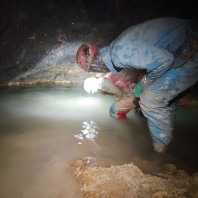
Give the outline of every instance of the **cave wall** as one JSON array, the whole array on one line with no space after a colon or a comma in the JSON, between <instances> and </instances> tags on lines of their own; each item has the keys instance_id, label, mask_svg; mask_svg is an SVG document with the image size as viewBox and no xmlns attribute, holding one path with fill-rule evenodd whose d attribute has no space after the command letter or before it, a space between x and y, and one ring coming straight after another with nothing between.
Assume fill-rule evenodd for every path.
<instances>
[{"instance_id":1,"label":"cave wall","mask_svg":"<svg viewBox=\"0 0 198 198\"><path fill-rule=\"evenodd\" d=\"M0 15L1 19L0 28L0 84L6 84L10 82L43 81L43 82L50 81L81 82L88 75L77 67L75 59L75 53L80 44L84 42L93 42L102 45L107 45L128 26L133 25L152 18L160 17L173 16L197 20L197 13L195 0L181 1L177 0L171 2L163 0L155 0L151 1L141 0L102 0L98 1L82 0L23 0L19 1L15 0L3 0L0 4Z\"/></svg>"}]
</instances>

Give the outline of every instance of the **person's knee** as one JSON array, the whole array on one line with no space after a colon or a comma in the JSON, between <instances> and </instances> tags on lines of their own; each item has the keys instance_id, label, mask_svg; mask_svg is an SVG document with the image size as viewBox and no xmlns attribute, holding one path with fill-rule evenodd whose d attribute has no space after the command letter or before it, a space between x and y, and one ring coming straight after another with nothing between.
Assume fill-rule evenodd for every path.
<instances>
[{"instance_id":1,"label":"person's knee","mask_svg":"<svg viewBox=\"0 0 198 198\"><path fill-rule=\"evenodd\" d=\"M155 93L150 91L146 91L146 89L141 96L140 99L139 104L142 110L145 111L149 111L151 109L158 107L160 105L159 100L159 95L158 95Z\"/></svg>"}]
</instances>

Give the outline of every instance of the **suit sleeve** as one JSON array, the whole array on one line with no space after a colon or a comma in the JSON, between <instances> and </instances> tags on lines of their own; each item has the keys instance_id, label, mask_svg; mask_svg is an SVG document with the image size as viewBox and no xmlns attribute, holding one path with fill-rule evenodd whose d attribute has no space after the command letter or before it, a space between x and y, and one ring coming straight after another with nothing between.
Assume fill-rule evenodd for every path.
<instances>
[{"instance_id":1,"label":"suit sleeve","mask_svg":"<svg viewBox=\"0 0 198 198\"><path fill-rule=\"evenodd\" d=\"M172 66L174 58L173 54L164 49L158 47L152 46L140 40L126 40L128 41L121 42L118 44L114 44L110 51L110 55L113 65L120 68L130 68L146 70L148 80L153 81L158 78L160 77Z\"/></svg>"}]
</instances>

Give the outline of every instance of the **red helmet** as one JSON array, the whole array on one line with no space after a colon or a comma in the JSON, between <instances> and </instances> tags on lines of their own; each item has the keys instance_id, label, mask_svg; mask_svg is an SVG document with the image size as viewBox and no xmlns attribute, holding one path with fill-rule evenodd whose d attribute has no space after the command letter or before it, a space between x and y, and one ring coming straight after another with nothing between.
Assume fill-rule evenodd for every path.
<instances>
[{"instance_id":1,"label":"red helmet","mask_svg":"<svg viewBox=\"0 0 198 198\"><path fill-rule=\"evenodd\" d=\"M94 58L94 56L97 50L97 46L95 44L85 43L86 44L82 44L79 48L76 55L76 60L78 65L84 70L89 72L90 70L90 68Z\"/></svg>"}]
</instances>

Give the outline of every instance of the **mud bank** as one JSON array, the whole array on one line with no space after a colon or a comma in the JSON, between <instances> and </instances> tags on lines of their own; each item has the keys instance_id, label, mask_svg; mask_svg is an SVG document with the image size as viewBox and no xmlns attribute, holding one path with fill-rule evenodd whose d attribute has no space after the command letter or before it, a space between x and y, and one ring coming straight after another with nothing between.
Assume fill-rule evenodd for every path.
<instances>
[{"instance_id":1,"label":"mud bank","mask_svg":"<svg viewBox=\"0 0 198 198\"><path fill-rule=\"evenodd\" d=\"M74 176L80 187L83 194L83 197L88 198L178 198L176 197L185 198L194 198L198 197L198 175L196 172L191 176L184 171L176 168L174 164L167 164L162 167L160 171L155 173L154 175L144 173L136 166L131 162L130 164L118 165L113 165L109 167L99 166L91 164L88 159L79 159L74 162L69 169L69 170Z\"/></svg>"}]
</instances>

